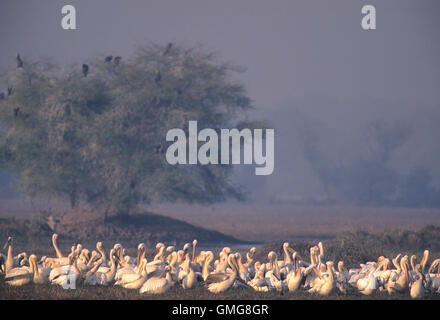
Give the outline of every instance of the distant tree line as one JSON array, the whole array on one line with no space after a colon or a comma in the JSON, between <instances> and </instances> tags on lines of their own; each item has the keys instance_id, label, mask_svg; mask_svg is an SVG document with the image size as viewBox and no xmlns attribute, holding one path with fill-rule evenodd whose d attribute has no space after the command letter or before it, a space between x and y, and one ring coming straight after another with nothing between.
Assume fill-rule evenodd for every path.
<instances>
[{"instance_id":1,"label":"distant tree line","mask_svg":"<svg viewBox=\"0 0 440 320\"><path fill-rule=\"evenodd\" d=\"M390 163L393 152L406 143L412 132L410 126L399 123L390 124L382 121L373 121L368 124L364 131L363 140L359 142L359 149L365 151L353 158L347 159L341 153L336 160L325 152L320 144L320 137L313 126L303 126L300 130L304 156L315 174L321 182L328 197L339 202L348 202L360 205L420 207L440 207L440 190L433 185L432 174L426 167L418 166L412 168L408 174L399 173Z\"/></svg>"}]
</instances>

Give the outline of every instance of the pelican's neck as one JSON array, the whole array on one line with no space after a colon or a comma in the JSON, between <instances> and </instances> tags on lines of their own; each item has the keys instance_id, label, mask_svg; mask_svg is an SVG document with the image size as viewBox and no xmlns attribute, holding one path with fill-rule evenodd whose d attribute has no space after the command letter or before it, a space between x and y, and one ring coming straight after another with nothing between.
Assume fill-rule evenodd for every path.
<instances>
[{"instance_id":1,"label":"pelican's neck","mask_svg":"<svg viewBox=\"0 0 440 320\"><path fill-rule=\"evenodd\" d=\"M193 244L192 259L192 263L195 264L196 252L196 248L197 242L194 242Z\"/></svg>"},{"instance_id":2,"label":"pelican's neck","mask_svg":"<svg viewBox=\"0 0 440 320\"><path fill-rule=\"evenodd\" d=\"M332 266L331 265L327 267L328 275L329 275L328 280L328 281L333 282L334 278L334 275Z\"/></svg>"},{"instance_id":3,"label":"pelican's neck","mask_svg":"<svg viewBox=\"0 0 440 320\"><path fill-rule=\"evenodd\" d=\"M57 238L55 235L52 239L54 250L55 248L57 258L62 258L64 257L59 248L57 242Z\"/></svg>"},{"instance_id":4,"label":"pelican's neck","mask_svg":"<svg viewBox=\"0 0 440 320\"><path fill-rule=\"evenodd\" d=\"M417 271L415 269L415 265L414 262L416 258L416 256L414 255L412 255L410 261L411 268L413 271Z\"/></svg>"},{"instance_id":5,"label":"pelican's neck","mask_svg":"<svg viewBox=\"0 0 440 320\"><path fill-rule=\"evenodd\" d=\"M288 245L283 245L284 256L284 260L285 264L290 264L292 261L290 255L290 253L288 251Z\"/></svg>"},{"instance_id":6,"label":"pelican's neck","mask_svg":"<svg viewBox=\"0 0 440 320\"><path fill-rule=\"evenodd\" d=\"M423 257L420 264L421 264L422 269L422 273L424 273L425 269L425 267L427 263L429 256L429 252L430 251L426 250L425 249Z\"/></svg>"},{"instance_id":7,"label":"pelican's neck","mask_svg":"<svg viewBox=\"0 0 440 320\"><path fill-rule=\"evenodd\" d=\"M159 249L158 253L156 255L153 260L155 261L160 260L161 260L161 259L163 255L164 250L164 246L161 246Z\"/></svg>"},{"instance_id":8,"label":"pelican's neck","mask_svg":"<svg viewBox=\"0 0 440 320\"><path fill-rule=\"evenodd\" d=\"M5 271L6 273L12 269L13 267L13 262L12 247L12 243L8 243L8 247L7 258L5 266Z\"/></svg>"},{"instance_id":9,"label":"pelican's neck","mask_svg":"<svg viewBox=\"0 0 440 320\"><path fill-rule=\"evenodd\" d=\"M108 259L107 261L107 254L104 248L102 247L104 246L97 246L97 249L101 255L101 260L102 258L103 263L107 263Z\"/></svg>"},{"instance_id":10,"label":"pelican's neck","mask_svg":"<svg viewBox=\"0 0 440 320\"><path fill-rule=\"evenodd\" d=\"M242 259L240 254L238 254L237 257L236 261L240 271L246 271L245 268L242 263L241 259Z\"/></svg>"},{"instance_id":11,"label":"pelican's neck","mask_svg":"<svg viewBox=\"0 0 440 320\"><path fill-rule=\"evenodd\" d=\"M213 259L213 255L212 252L208 252L203 265L202 270L202 276L203 276L205 280L206 278L209 273L209 266Z\"/></svg>"},{"instance_id":12,"label":"pelican's neck","mask_svg":"<svg viewBox=\"0 0 440 320\"><path fill-rule=\"evenodd\" d=\"M253 254L251 258L250 253L249 251L247 254L246 252L246 256L247 260L245 264L243 264L247 267L250 267L253 261Z\"/></svg>"}]
</instances>

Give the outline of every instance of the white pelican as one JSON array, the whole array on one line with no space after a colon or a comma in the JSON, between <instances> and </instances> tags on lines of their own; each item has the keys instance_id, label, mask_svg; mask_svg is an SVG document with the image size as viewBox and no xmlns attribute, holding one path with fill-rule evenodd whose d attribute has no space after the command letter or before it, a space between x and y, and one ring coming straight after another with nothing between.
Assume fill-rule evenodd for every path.
<instances>
[{"instance_id":1,"label":"white pelican","mask_svg":"<svg viewBox=\"0 0 440 320\"><path fill-rule=\"evenodd\" d=\"M33 272L33 266L31 265L28 267L25 266L21 267L13 268L12 245L12 237L8 237L8 239L4 247L4 248L8 247L8 251L7 258L5 264L5 281L9 284L13 286L20 286L28 283L32 280Z\"/></svg>"},{"instance_id":2,"label":"white pelican","mask_svg":"<svg viewBox=\"0 0 440 320\"><path fill-rule=\"evenodd\" d=\"M275 286L272 282L272 280L280 279L280 269L278 264L277 255L274 251L270 251L268 255L269 262L266 265L266 270L265 278L270 288L275 287ZM276 279L272 278L271 274L275 274Z\"/></svg>"},{"instance_id":3,"label":"white pelican","mask_svg":"<svg viewBox=\"0 0 440 320\"><path fill-rule=\"evenodd\" d=\"M165 245L162 243L160 242L156 244L157 253L154 258L153 261L158 261L165 262L165 255L164 253L165 249Z\"/></svg>"},{"instance_id":4,"label":"white pelican","mask_svg":"<svg viewBox=\"0 0 440 320\"><path fill-rule=\"evenodd\" d=\"M74 272L73 267L74 253L70 253L68 257L69 263L66 265L60 266L56 266L51 262L50 258L47 259L47 263L46 264L51 266L52 268L48 277L49 281L53 284L60 284L62 283L62 279L60 279L60 276L67 275L73 272Z\"/></svg>"},{"instance_id":5,"label":"white pelican","mask_svg":"<svg viewBox=\"0 0 440 320\"><path fill-rule=\"evenodd\" d=\"M244 264L243 262L244 267L248 270L251 275L252 275L255 273L254 264L255 263L253 263L256 250L256 248L254 247L252 247L246 255L247 260Z\"/></svg>"},{"instance_id":6,"label":"white pelican","mask_svg":"<svg viewBox=\"0 0 440 320\"><path fill-rule=\"evenodd\" d=\"M429 289L433 292L440 290L440 259L435 259L431 264L427 274L427 278L429 279ZM438 269L437 270L437 271L434 270Z\"/></svg>"},{"instance_id":7,"label":"white pelican","mask_svg":"<svg viewBox=\"0 0 440 320\"><path fill-rule=\"evenodd\" d=\"M118 269L115 276L115 280L119 280L122 278L123 274L130 274L139 273L141 260L142 261L145 257L145 255L146 247L144 243L140 243L138 246L138 251L136 261L136 265L133 265L127 264L123 267Z\"/></svg>"},{"instance_id":8,"label":"white pelican","mask_svg":"<svg viewBox=\"0 0 440 320\"><path fill-rule=\"evenodd\" d=\"M229 254L228 259L228 263L232 270L232 272L228 273L220 272L222 273L213 273L209 274L205 281L208 290L213 293L218 293L223 292L227 290L232 287L234 283L237 278L238 268L235 258L235 254Z\"/></svg>"},{"instance_id":9,"label":"white pelican","mask_svg":"<svg viewBox=\"0 0 440 320\"><path fill-rule=\"evenodd\" d=\"M97 242L96 247L101 256L102 263L101 265L102 267L106 267L110 266L108 264L107 253L104 247L103 246L102 242Z\"/></svg>"},{"instance_id":10,"label":"white pelican","mask_svg":"<svg viewBox=\"0 0 440 320\"><path fill-rule=\"evenodd\" d=\"M298 290L302 282L303 278L309 274L315 267L314 265L310 265L308 268L298 266L297 255L296 251L292 255L293 265L293 269L287 274L286 279L287 287L290 292L294 292Z\"/></svg>"},{"instance_id":11,"label":"white pelican","mask_svg":"<svg viewBox=\"0 0 440 320\"><path fill-rule=\"evenodd\" d=\"M246 283L250 286L256 291L264 292L268 292L270 290L264 277L265 273L265 269L266 265L262 264L258 261L254 264L255 275L253 279Z\"/></svg>"},{"instance_id":12,"label":"white pelican","mask_svg":"<svg viewBox=\"0 0 440 320\"><path fill-rule=\"evenodd\" d=\"M204 258L204 260L202 270L202 276L204 281L206 281L206 279L212 270L212 268L211 264L214 258L214 256L212 251L205 251Z\"/></svg>"},{"instance_id":13,"label":"white pelican","mask_svg":"<svg viewBox=\"0 0 440 320\"><path fill-rule=\"evenodd\" d=\"M240 278L246 282L250 281L251 279L249 270L243 265L241 260L242 260L241 254L237 252L238 253L235 253L237 263L239 275Z\"/></svg>"},{"instance_id":14,"label":"white pelican","mask_svg":"<svg viewBox=\"0 0 440 320\"><path fill-rule=\"evenodd\" d=\"M370 267L367 272L367 275L357 281L357 287L359 291L360 292L365 295L370 295L377 290L377 279L375 273L374 267L370 266Z\"/></svg>"},{"instance_id":15,"label":"white pelican","mask_svg":"<svg viewBox=\"0 0 440 320\"><path fill-rule=\"evenodd\" d=\"M182 263L182 260L179 267L179 281L183 281L181 280L188 274L189 270L189 264L191 263L189 255L189 249L190 245L191 244L187 243L184 245L182 257L184 259Z\"/></svg>"},{"instance_id":16,"label":"white pelican","mask_svg":"<svg viewBox=\"0 0 440 320\"><path fill-rule=\"evenodd\" d=\"M229 247L224 247L219 254L219 259L215 261L214 266L215 264L215 272L218 273L226 272L226 268L228 267L228 255L230 254L231 250Z\"/></svg>"},{"instance_id":17,"label":"white pelican","mask_svg":"<svg viewBox=\"0 0 440 320\"><path fill-rule=\"evenodd\" d=\"M423 273L423 267L419 264L418 263L415 267L416 277L413 277L416 279L411 283L410 290L410 294L411 298L423 298L425 289L424 285L425 277Z\"/></svg>"},{"instance_id":18,"label":"white pelican","mask_svg":"<svg viewBox=\"0 0 440 320\"><path fill-rule=\"evenodd\" d=\"M329 260L326 264L327 268L327 275L326 277L322 277L321 273L315 267L314 269L318 276L320 281L316 281L314 285L308 292L317 293L323 296L327 296L328 295L332 292L335 287L335 282L333 268L333 262Z\"/></svg>"},{"instance_id":19,"label":"white pelican","mask_svg":"<svg viewBox=\"0 0 440 320\"><path fill-rule=\"evenodd\" d=\"M409 287L408 263L408 259L407 256L404 256L400 261L400 269L402 270L400 274L398 275L397 279L392 279L387 283L386 288L387 289L389 294L391 294L397 291L402 292L406 291Z\"/></svg>"},{"instance_id":20,"label":"white pelican","mask_svg":"<svg viewBox=\"0 0 440 320\"><path fill-rule=\"evenodd\" d=\"M166 249L166 251L165 262L169 264L172 258L172 255L175 250L175 247L173 246L168 246Z\"/></svg>"},{"instance_id":21,"label":"white pelican","mask_svg":"<svg viewBox=\"0 0 440 320\"><path fill-rule=\"evenodd\" d=\"M429 258L429 250L425 250L424 253L423 257L420 263L420 264L422 268L422 273L426 272L425 271L426 265Z\"/></svg>"},{"instance_id":22,"label":"white pelican","mask_svg":"<svg viewBox=\"0 0 440 320\"><path fill-rule=\"evenodd\" d=\"M60 250L58 246L57 240L58 238L58 234L54 233L52 237L52 243L54 248L56 252L56 258L62 258L64 257Z\"/></svg>"},{"instance_id":23,"label":"white pelican","mask_svg":"<svg viewBox=\"0 0 440 320\"><path fill-rule=\"evenodd\" d=\"M147 259L144 258L141 262L140 266L139 271L138 273L128 274L128 273L123 275L121 279L118 280L115 284L115 285L119 285L125 288L130 289L139 289L143 285L147 278L147 272L146 267L147 263Z\"/></svg>"},{"instance_id":24,"label":"white pelican","mask_svg":"<svg viewBox=\"0 0 440 320\"><path fill-rule=\"evenodd\" d=\"M101 260L97 267L95 266L86 276L86 283L93 285L94 284L102 285L106 286L110 284L114 281L118 263L119 262L115 260L115 252L113 248L110 252L110 264L111 266L109 271L107 272L98 272L99 264L103 262Z\"/></svg>"},{"instance_id":25,"label":"white pelican","mask_svg":"<svg viewBox=\"0 0 440 320\"><path fill-rule=\"evenodd\" d=\"M389 268L391 261L387 258L386 258L380 263L379 264L379 268L375 271L375 275L377 279L380 291L381 289L382 291L385 285L389 280L391 275L391 271Z\"/></svg>"},{"instance_id":26,"label":"white pelican","mask_svg":"<svg viewBox=\"0 0 440 320\"><path fill-rule=\"evenodd\" d=\"M49 276L49 281L53 284L62 285L64 288L67 284L72 289L72 282L76 285L77 280L81 277L81 272L78 268L76 262L77 256L69 255L69 265L64 266L56 269L52 269Z\"/></svg>"},{"instance_id":27,"label":"white pelican","mask_svg":"<svg viewBox=\"0 0 440 320\"><path fill-rule=\"evenodd\" d=\"M182 279L182 287L185 289L189 289L194 288L194 287L197 283L197 279L193 263L190 263L189 266L189 271L186 276Z\"/></svg>"},{"instance_id":28,"label":"white pelican","mask_svg":"<svg viewBox=\"0 0 440 320\"><path fill-rule=\"evenodd\" d=\"M148 278L142 286L139 291L141 293L160 294L165 292L171 287L171 283L167 280L166 274L170 271L170 267L166 266L163 271L159 276Z\"/></svg>"},{"instance_id":29,"label":"white pelican","mask_svg":"<svg viewBox=\"0 0 440 320\"><path fill-rule=\"evenodd\" d=\"M36 262L36 256L32 254L29 258L30 264L32 265L33 273L33 282L37 284L43 284L48 282L49 280L48 279L50 272L52 268L50 267L39 267Z\"/></svg>"}]
</instances>

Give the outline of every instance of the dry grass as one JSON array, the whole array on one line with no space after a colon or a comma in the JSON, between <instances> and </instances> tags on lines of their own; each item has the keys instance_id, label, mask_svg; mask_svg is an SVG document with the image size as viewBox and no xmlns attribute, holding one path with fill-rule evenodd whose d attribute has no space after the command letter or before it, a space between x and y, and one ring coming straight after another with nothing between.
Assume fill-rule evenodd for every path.
<instances>
[{"instance_id":1,"label":"dry grass","mask_svg":"<svg viewBox=\"0 0 440 320\"><path fill-rule=\"evenodd\" d=\"M288 205L219 205L206 207L202 206L177 205L164 205L151 208L154 212L185 221L194 225L219 231L241 239L260 242L311 240L320 240L334 238L338 233L360 229L371 232L380 232L388 229L417 230L428 224L440 226L440 209L406 208L377 208L342 206L310 206Z\"/></svg>"},{"instance_id":2,"label":"dry grass","mask_svg":"<svg viewBox=\"0 0 440 320\"><path fill-rule=\"evenodd\" d=\"M296 299L303 300L317 299L334 300L354 300L390 299L394 300L399 299L410 299L409 294L397 294L390 297L387 293L381 292L371 296L365 296L359 293L355 292L345 295L334 293L327 297L323 297L303 291L292 293L287 292L282 295L275 291L266 293L262 292L257 292L249 288L236 288L220 294L215 294L211 293L200 283L193 289L186 290L179 286L174 286L167 292L161 295L141 294L136 290L131 290L115 286L104 287L100 286L86 286L78 285L76 290L64 290L59 286L46 284L42 285L29 284L19 287L11 287L0 280L0 299L5 299L12 300L17 299L22 300L26 299L63 300L71 299L78 300L135 300L144 299L189 300L292 300ZM424 299L440 299L440 295L427 295Z\"/></svg>"}]
</instances>

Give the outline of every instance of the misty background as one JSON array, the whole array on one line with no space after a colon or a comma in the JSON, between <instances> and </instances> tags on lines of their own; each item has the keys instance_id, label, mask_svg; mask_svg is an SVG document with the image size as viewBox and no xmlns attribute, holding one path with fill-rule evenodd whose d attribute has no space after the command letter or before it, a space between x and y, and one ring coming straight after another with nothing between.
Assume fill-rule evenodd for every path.
<instances>
[{"instance_id":1,"label":"misty background","mask_svg":"<svg viewBox=\"0 0 440 320\"><path fill-rule=\"evenodd\" d=\"M256 119L267 119L275 129L275 170L271 176L254 176L254 166L237 166L237 175L240 182L250 193L248 202L327 204L342 203L381 206L440 207L440 131L439 86L440 82L439 6L438 1L283 1L228 0L216 1L188 0L137 1L97 0L90 2L72 0L67 2L10 0L0 2L0 71L14 67L16 53L20 52L23 59L52 58L58 65L80 65L97 56L119 55L124 58L132 55L137 46L152 41L164 44L170 42L194 45L199 44L218 53L219 59L244 67L246 71L237 75L237 79L245 85L256 109L250 116ZM366 4L375 5L377 13L377 31L361 30L361 7ZM61 7L66 4L75 5L77 12L77 30L62 30L61 25ZM2 172L0 184L0 193L3 200L14 196L10 174Z\"/></svg>"}]
</instances>

